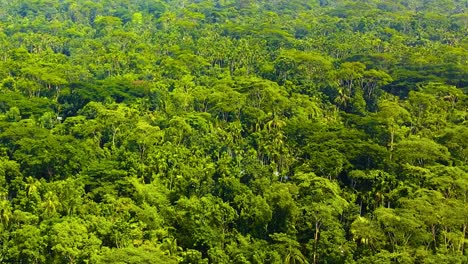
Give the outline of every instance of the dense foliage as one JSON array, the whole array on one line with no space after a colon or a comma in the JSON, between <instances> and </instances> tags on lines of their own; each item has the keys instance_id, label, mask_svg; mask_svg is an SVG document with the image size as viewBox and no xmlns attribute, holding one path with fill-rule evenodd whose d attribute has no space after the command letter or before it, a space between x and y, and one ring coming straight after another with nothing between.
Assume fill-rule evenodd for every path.
<instances>
[{"instance_id":1,"label":"dense foliage","mask_svg":"<svg viewBox=\"0 0 468 264\"><path fill-rule=\"evenodd\" d=\"M468 75L467 2L462 0L172 0L20 0L16 1L0 0L0 263L468 263L468 228Z\"/></svg>"}]
</instances>

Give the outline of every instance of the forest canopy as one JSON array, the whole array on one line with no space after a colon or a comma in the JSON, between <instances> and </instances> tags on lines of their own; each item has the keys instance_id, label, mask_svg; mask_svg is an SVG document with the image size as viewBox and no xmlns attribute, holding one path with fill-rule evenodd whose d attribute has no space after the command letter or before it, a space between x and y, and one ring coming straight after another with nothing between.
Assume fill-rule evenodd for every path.
<instances>
[{"instance_id":1,"label":"forest canopy","mask_svg":"<svg viewBox=\"0 0 468 264\"><path fill-rule=\"evenodd\" d=\"M150 0L0 0L0 263L327 263L468 263L468 27L467 2L463 0Z\"/></svg>"}]
</instances>

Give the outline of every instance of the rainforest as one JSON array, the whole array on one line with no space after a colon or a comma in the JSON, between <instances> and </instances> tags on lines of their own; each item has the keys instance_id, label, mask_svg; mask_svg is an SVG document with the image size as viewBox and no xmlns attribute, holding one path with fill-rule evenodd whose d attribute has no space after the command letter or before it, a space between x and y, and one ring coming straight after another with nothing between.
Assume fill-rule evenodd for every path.
<instances>
[{"instance_id":1,"label":"rainforest","mask_svg":"<svg viewBox=\"0 0 468 264\"><path fill-rule=\"evenodd\" d=\"M466 0L6 0L0 0L0 263L97 263L137 264L170 263L284 263L288 264L441 263L468 263L468 4Z\"/></svg>"}]
</instances>

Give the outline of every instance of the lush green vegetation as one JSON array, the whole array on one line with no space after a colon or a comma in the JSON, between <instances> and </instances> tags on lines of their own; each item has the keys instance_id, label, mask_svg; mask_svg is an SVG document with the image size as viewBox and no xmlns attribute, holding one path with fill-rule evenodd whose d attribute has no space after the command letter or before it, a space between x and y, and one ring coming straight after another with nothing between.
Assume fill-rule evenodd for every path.
<instances>
[{"instance_id":1,"label":"lush green vegetation","mask_svg":"<svg viewBox=\"0 0 468 264\"><path fill-rule=\"evenodd\" d=\"M468 263L468 78L467 2L463 0L173 0L27 0L0 1L0 263Z\"/></svg>"}]
</instances>

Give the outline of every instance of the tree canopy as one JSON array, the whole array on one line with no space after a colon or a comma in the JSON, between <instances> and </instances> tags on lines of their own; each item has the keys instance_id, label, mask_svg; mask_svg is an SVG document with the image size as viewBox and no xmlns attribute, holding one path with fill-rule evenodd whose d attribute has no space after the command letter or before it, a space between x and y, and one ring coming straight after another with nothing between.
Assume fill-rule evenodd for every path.
<instances>
[{"instance_id":1,"label":"tree canopy","mask_svg":"<svg viewBox=\"0 0 468 264\"><path fill-rule=\"evenodd\" d=\"M397 0L393 1L325 0L112 0L24 0L0 2L0 263L422 263L468 263L468 21L466 0Z\"/></svg>"}]
</instances>

